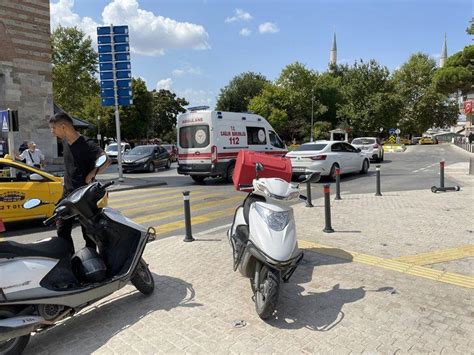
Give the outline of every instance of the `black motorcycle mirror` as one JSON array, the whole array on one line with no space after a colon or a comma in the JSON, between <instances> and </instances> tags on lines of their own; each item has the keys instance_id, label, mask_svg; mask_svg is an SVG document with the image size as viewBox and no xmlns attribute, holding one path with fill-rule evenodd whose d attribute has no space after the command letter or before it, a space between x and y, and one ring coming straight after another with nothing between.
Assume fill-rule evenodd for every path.
<instances>
[{"instance_id":1,"label":"black motorcycle mirror","mask_svg":"<svg viewBox=\"0 0 474 355\"><path fill-rule=\"evenodd\" d=\"M258 162L256 164L255 170L256 168L256 179L259 179L259 172L263 171L264 169L264 165L262 163Z\"/></svg>"}]
</instances>

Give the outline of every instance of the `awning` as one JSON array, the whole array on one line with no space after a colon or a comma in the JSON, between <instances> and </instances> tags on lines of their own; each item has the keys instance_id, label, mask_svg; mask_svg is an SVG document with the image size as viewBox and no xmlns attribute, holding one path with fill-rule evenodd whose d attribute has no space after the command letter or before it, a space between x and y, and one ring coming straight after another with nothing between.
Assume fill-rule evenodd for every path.
<instances>
[{"instance_id":1,"label":"awning","mask_svg":"<svg viewBox=\"0 0 474 355\"><path fill-rule=\"evenodd\" d=\"M94 129L96 126L93 124L89 122L70 115L73 121L73 124L75 128L80 129ZM54 103L54 114L56 114L60 112L65 112L64 110Z\"/></svg>"}]
</instances>

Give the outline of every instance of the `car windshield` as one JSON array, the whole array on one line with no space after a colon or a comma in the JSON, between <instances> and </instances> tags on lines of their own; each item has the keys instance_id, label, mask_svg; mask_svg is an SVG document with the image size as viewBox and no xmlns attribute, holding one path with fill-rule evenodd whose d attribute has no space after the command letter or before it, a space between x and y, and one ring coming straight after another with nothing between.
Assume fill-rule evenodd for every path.
<instances>
[{"instance_id":1,"label":"car windshield","mask_svg":"<svg viewBox=\"0 0 474 355\"><path fill-rule=\"evenodd\" d=\"M143 155L152 153L154 146L138 146L129 151L129 155Z\"/></svg>"},{"instance_id":2,"label":"car windshield","mask_svg":"<svg viewBox=\"0 0 474 355\"><path fill-rule=\"evenodd\" d=\"M115 152L117 151L117 147L119 146L115 145L110 145L106 148L106 152Z\"/></svg>"},{"instance_id":3,"label":"car windshield","mask_svg":"<svg viewBox=\"0 0 474 355\"><path fill-rule=\"evenodd\" d=\"M328 144L304 144L295 149L295 151L319 151L324 149L327 145Z\"/></svg>"},{"instance_id":4,"label":"car windshield","mask_svg":"<svg viewBox=\"0 0 474 355\"><path fill-rule=\"evenodd\" d=\"M357 138L352 141L352 144L361 145L369 144L373 144L375 143L375 139L371 138Z\"/></svg>"}]
</instances>

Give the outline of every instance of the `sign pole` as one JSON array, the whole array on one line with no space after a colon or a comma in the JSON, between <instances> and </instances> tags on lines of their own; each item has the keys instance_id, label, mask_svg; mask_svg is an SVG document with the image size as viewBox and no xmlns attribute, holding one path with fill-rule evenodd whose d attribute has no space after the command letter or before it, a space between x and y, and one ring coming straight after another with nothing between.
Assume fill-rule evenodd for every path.
<instances>
[{"instance_id":1,"label":"sign pole","mask_svg":"<svg viewBox=\"0 0 474 355\"><path fill-rule=\"evenodd\" d=\"M15 153L14 136L12 124L12 113L10 109L8 108L7 110L9 130L8 133L8 148L9 154L14 161L15 159Z\"/></svg>"},{"instance_id":2,"label":"sign pole","mask_svg":"<svg viewBox=\"0 0 474 355\"><path fill-rule=\"evenodd\" d=\"M120 118L118 105L117 82L116 74L115 51L113 44L112 47L112 57L113 73L114 91L115 111L115 115L117 146L118 169L119 175L119 182L124 182L123 175L122 162L121 141ZM111 43L113 43L113 25L110 25L110 31Z\"/></svg>"}]
</instances>

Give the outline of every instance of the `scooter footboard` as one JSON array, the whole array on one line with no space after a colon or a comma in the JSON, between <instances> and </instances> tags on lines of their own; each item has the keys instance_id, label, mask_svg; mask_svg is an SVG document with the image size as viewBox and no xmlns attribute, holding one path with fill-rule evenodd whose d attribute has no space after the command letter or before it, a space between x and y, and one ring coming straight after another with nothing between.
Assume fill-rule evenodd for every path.
<instances>
[{"instance_id":1,"label":"scooter footboard","mask_svg":"<svg viewBox=\"0 0 474 355\"><path fill-rule=\"evenodd\" d=\"M45 321L44 317L32 316L18 316L0 320L0 342L10 339L26 335L38 329Z\"/></svg>"}]
</instances>

